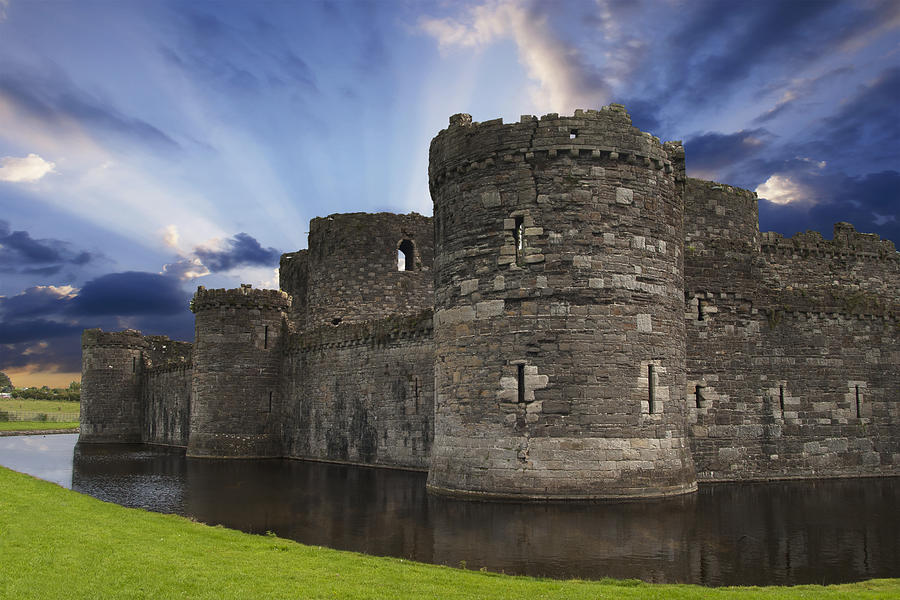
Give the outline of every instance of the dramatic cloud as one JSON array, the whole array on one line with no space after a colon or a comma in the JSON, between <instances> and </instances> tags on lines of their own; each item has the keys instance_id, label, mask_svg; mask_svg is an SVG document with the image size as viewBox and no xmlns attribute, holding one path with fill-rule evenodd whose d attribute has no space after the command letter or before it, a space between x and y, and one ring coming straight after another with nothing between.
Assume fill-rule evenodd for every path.
<instances>
[{"instance_id":1,"label":"dramatic cloud","mask_svg":"<svg viewBox=\"0 0 900 600\"><path fill-rule=\"evenodd\" d=\"M69 243L52 239L34 239L25 231L11 231L8 222L0 220L0 272L11 272L41 274L51 274L59 271L64 264L80 266L87 264L94 258L92 254L84 251L78 252L73 251Z\"/></svg>"},{"instance_id":2,"label":"dramatic cloud","mask_svg":"<svg viewBox=\"0 0 900 600\"><path fill-rule=\"evenodd\" d=\"M165 60L193 78L197 78L227 89L230 93L257 94L271 87L286 87L307 92L317 92L315 74L305 60L291 48L289 41L267 22L259 18L250 20L239 18L226 21L211 12L203 12L199 4L190 10L180 11L176 18L183 33L178 39L182 42L176 47L162 47L159 51Z\"/></svg>"},{"instance_id":3,"label":"dramatic cloud","mask_svg":"<svg viewBox=\"0 0 900 600\"><path fill-rule=\"evenodd\" d=\"M538 82L538 88L532 91L532 101L539 109L571 113L574 109L596 107L609 102L610 87L596 67L590 64L577 47L565 43L556 35L549 22L548 17L513 0L499 0L470 8L462 21L451 18L423 18L419 20L419 28L436 39L441 49L448 49L453 47L480 48L504 38L511 38L517 46L519 60L526 70L530 78Z\"/></svg>"},{"instance_id":4,"label":"dramatic cloud","mask_svg":"<svg viewBox=\"0 0 900 600\"><path fill-rule=\"evenodd\" d=\"M713 133L708 133L697 135L684 142L688 174L692 176L711 177L720 170L732 166L760 152L772 139L771 133L764 129L752 129L731 134Z\"/></svg>"},{"instance_id":5,"label":"dramatic cloud","mask_svg":"<svg viewBox=\"0 0 900 600\"><path fill-rule=\"evenodd\" d=\"M269 266L276 265L280 258L280 252L273 247L263 248L256 239L245 233L241 232L226 240L224 249L219 250L199 247L195 249L195 254L211 272L227 271L239 266Z\"/></svg>"},{"instance_id":6,"label":"dramatic cloud","mask_svg":"<svg viewBox=\"0 0 900 600\"><path fill-rule=\"evenodd\" d=\"M0 158L0 181L13 182L33 182L39 180L49 173L53 172L55 168L55 164L47 161L36 154L32 153L23 158L13 157L6 157Z\"/></svg>"},{"instance_id":7,"label":"dramatic cloud","mask_svg":"<svg viewBox=\"0 0 900 600\"><path fill-rule=\"evenodd\" d=\"M164 274L182 280L189 280L208 275L212 272L203 264L199 258L193 257L185 257L175 262L164 265L163 270Z\"/></svg>"},{"instance_id":8,"label":"dramatic cloud","mask_svg":"<svg viewBox=\"0 0 900 600\"><path fill-rule=\"evenodd\" d=\"M104 275L88 282L82 287L81 292L70 302L69 314L84 316L101 315L133 316L138 315L171 315L187 310L189 297L180 287L176 279L157 274L144 272L124 272Z\"/></svg>"},{"instance_id":9,"label":"dramatic cloud","mask_svg":"<svg viewBox=\"0 0 900 600\"><path fill-rule=\"evenodd\" d=\"M115 134L143 144L170 151L180 148L179 144L161 130L141 119L125 115L109 103L79 88L62 73L54 69L49 69L36 74L32 69L19 72L9 69L0 74L0 105L5 103L21 114L33 118L47 126L62 126L70 121L80 124L88 130L97 129Z\"/></svg>"},{"instance_id":10,"label":"dramatic cloud","mask_svg":"<svg viewBox=\"0 0 900 600\"><path fill-rule=\"evenodd\" d=\"M900 67L893 67L882 72L878 77L862 88L846 102L842 104L837 112L825 120L816 132L821 139L823 147L831 152L846 153L849 148L858 148L865 151L865 156L859 156L860 152L853 152L851 158L861 158L868 161L875 160L887 166L900 164L900 150L897 143L900 133Z\"/></svg>"},{"instance_id":11,"label":"dramatic cloud","mask_svg":"<svg viewBox=\"0 0 900 600\"><path fill-rule=\"evenodd\" d=\"M69 303L77 294L78 290L70 286L33 286L16 295L7 297L0 297L0 313L5 321L9 321L33 318L64 313Z\"/></svg>"}]
</instances>

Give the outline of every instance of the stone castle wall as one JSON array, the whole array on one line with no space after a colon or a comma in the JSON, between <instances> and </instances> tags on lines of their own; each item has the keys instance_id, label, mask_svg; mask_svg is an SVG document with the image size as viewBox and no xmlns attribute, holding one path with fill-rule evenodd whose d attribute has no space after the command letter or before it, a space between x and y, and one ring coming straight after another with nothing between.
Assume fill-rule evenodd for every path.
<instances>
[{"instance_id":1,"label":"stone castle wall","mask_svg":"<svg viewBox=\"0 0 900 600\"><path fill-rule=\"evenodd\" d=\"M434 404L433 350L431 312L353 325L329 326L294 336L286 357L290 404L284 415L287 455L298 458L427 469L431 447Z\"/></svg>"},{"instance_id":2,"label":"stone castle wall","mask_svg":"<svg viewBox=\"0 0 900 600\"><path fill-rule=\"evenodd\" d=\"M478 122L457 114L432 143L429 175L435 216L353 213L312 220L308 249L281 256L280 290L198 290L192 303L197 326L194 345L128 330L112 334L90 329L83 335L82 442L144 442L184 447L191 456L286 457L429 470L432 492L527 499L651 496L691 491L698 481L900 475L900 258L893 244L839 222L830 241L813 231L789 237L759 232L756 194L717 183L685 178L683 149L633 128L622 106L612 105L600 111L577 111L573 117L523 117L520 123ZM400 249L410 257L408 270L397 270Z\"/></svg>"},{"instance_id":3,"label":"stone castle wall","mask_svg":"<svg viewBox=\"0 0 900 600\"><path fill-rule=\"evenodd\" d=\"M689 180L686 219L690 231L686 236L685 284L688 370L685 394L691 426L692 451L700 480L721 480L895 474L900 466L896 432L900 423L897 393L900 389L897 287L900 264L893 245L870 234L858 234L847 224L837 224L833 241L813 231L786 239L775 233L757 234L755 198L752 193L716 184Z\"/></svg>"},{"instance_id":4,"label":"stone castle wall","mask_svg":"<svg viewBox=\"0 0 900 600\"><path fill-rule=\"evenodd\" d=\"M683 236L683 150L679 144L665 144L633 127L623 107L614 105L601 111L577 111L574 117L523 117L520 123L473 123L468 115L451 116L451 125L432 141L429 180L435 207L435 376L436 393L435 438L428 484L433 491L494 497L555 498L591 498L664 495L696 490L696 480L686 437L684 405Z\"/></svg>"}]
</instances>

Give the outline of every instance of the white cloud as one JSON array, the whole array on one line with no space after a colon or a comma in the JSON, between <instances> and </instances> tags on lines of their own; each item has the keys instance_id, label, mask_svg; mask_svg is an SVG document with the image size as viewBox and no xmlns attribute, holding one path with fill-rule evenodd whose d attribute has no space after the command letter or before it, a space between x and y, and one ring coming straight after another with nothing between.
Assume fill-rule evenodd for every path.
<instances>
[{"instance_id":1,"label":"white cloud","mask_svg":"<svg viewBox=\"0 0 900 600\"><path fill-rule=\"evenodd\" d=\"M45 160L36 154L32 153L23 158L13 157L13 156L0 158L0 181L13 182L33 182L39 180L49 173L53 172L55 168L55 164Z\"/></svg>"},{"instance_id":2,"label":"white cloud","mask_svg":"<svg viewBox=\"0 0 900 600\"><path fill-rule=\"evenodd\" d=\"M61 298L74 298L81 289L68 285L58 286L49 285L47 286L35 286L35 289L45 290Z\"/></svg>"},{"instance_id":3,"label":"white cloud","mask_svg":"<svg viewBox=\"0 0 900 600\"><path fill-rule=\"evenodd\" d=\"M205 276L210 274L209 270L198 257L184 257L174 263L170 263L163 266L163 274L172 275L183 281L190 280Z\"/></svg>"},{"instance_id":4,"label":"white cloud","mask_svg":"<svg viewBox=\"0 0 900 600\"><path fill-rule=\"evenodd\" d=\"M807 202L811 200L810 191L807 187L788 176L776 174L769 177L764 183L757 187L755 191L760 198L764 198L776 204L785 204L801 202Z\"/></svg>"},{"instance_id":5,"label":"white cloud","mask_svg":"<svg viewBox=\"0 0 900 600\"><path fill-rule=\"evenodd\" d=\"M7 17L7 13L6 11L9 6L10 0L0 0L0 22L4 21Z\"/></svg>"},{"instance_id":6,"label":"white cloud","mask_svg":"<svg viewBox=\"0 0 900 600\"><path fill-rule=\"evenodd\" d=\"M578 49L558 39L549 25L546 17L529 10L522 3L515 0L495 0L469 9L463 21L450 18L421 18L418 25L421 29L436 39L442 51L453 47L480 48L503 38L511 38L517 46L519 60L525 68L529 77L538 83L532 91L532 101L537 109L570 114L574 109L596 107L606 103L609 95L606 83L587 66Z\"/></svg>"},{"instance_id":7,"label":"white cloud","mask_svg":"<svg viewBox=\"0 0 900 600\"><path fill-rule=\"evenodd\" d=\"M178 247L180 236L176 225L170 224L163 229L162 236L163 243L168 247L173 249L178 250Z\"/></svg>"}]
</instances>

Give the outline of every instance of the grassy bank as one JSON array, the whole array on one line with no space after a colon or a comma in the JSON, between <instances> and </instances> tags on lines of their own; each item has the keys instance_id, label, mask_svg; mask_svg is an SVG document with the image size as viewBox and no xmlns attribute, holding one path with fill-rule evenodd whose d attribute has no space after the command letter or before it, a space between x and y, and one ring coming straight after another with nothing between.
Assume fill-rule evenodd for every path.
<instances>
[{"instance_id":1,"label":"grassy bank","mask_svg":"<svg viewBox=\"0 0 900 600\"><path fill-rule=\"evenodd\" d=\"M87 497L0 467L0 599L51 598L412 598L587 598L900 598L900 580L881 580L838 586L804 586L789 588L706 588L682 585L654 585L631 582L588 582L547 580L480 573L306 546L274 537L256 536L195 523L183 518L123 508Z\"/></svg>"},{"instance_id":2,"label":"grassy bank","mask_svg":"<svg viewBox=\"0 0 900 600\"><path fill-rule=\"evenodd\" d=\"M44 430L67 429L76 429L80 426L78 422L31 421L0 421L0 432L7 431L35 431Z\"/></svg>"}]
</instances>

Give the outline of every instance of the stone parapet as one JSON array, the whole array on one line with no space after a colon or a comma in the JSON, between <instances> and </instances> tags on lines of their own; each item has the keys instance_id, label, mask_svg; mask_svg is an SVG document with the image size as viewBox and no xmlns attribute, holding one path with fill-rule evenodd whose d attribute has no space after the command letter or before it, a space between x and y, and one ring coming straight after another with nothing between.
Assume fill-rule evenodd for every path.
<instances>
[{"instance_id":1,"label":"stone parapet","mask_svg":"<svg viewBox=\"0 0 900 600\"><path fill-rule=\"evenodd\" d=\"M243 284L240 288L232 289L207 289L203 286L199 286L191 302L191 310L195 313L202 311L226 307L233 308L276 310L288 310L291 305L291 299L289 294L281 290L261 289L253 289L251 285Z\"/></svg>"}]
</instances>

